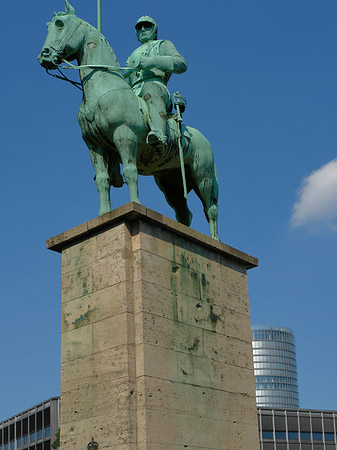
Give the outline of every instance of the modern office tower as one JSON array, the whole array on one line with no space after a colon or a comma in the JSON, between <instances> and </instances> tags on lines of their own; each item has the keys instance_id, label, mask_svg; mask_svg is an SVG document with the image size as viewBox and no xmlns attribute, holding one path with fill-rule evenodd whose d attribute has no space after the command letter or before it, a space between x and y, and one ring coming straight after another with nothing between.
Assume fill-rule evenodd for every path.
<instances>
[{"instance_id":1,"label":"modern office tower","mask_svg":"<svg viewBox=\"0 0 337 450\"><path fill-rule=\"evenodd\" d=\"M295 340L293 332L289 329L284 327L266 326L252 326L252 337L254 368L257 406L262 407L285 408L299 408L298 386L296 364Z\"/></svg>"},{"instance_id":2,"label":"modern office tower","mask_svg":"<svg viewBox=\"0 0 337 450\"><path fill-rule=\"evenodd\" d=\"M261 450L337 450L336 430L337 412L299 409L280 409L258 408L260 444L261 442Z\"/></svg>"},{"instance_id":3,"label":"modern office tower","mask_svg":"<svg viewBox=\"0 0 337 450\"><path fill-rule=\"evenodd\" d=\"M60 399L56 397L45 401L0 423L0 450L51 450L51 446L55 440L55 436L59 427L59 419Z\"/></svg>"}]
</instances>

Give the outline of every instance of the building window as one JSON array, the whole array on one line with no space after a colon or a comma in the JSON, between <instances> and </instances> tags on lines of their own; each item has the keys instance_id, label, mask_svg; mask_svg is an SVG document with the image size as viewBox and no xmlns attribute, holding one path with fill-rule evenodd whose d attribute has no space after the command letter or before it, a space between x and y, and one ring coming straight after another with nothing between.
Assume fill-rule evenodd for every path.
<instances>
[{"instance_id":1,"label":"building window","mask_svg":"<svg viewBox=\"0 0 337 450\"><path fill-rule=\"evenodd\" d=\"M30 443L34 443L36 439L35 432L31 432L33 433L30 433Z\"/></svg>"},{"instance_id":2,"label":"building window","mask_svg":"<svg viewBox=\"0 0 337 450\"><path fill-rule=\"evenodd\" d=\"M26 435L23 437L24 445L28 444L28 435Z\"/></svg>"},{"instance_id":3,"label":"building window","mask_svg":"<svg viewBox=\"0 0 337 450\"><path fill-rule=\"evenodd\" d=\"M336 440L334 438L334 433L330 433L326 432L325 435L325 440L328 441L332 441Z\"/></svg>"},{"instance_id":4,"label":"building window","mask_svg":"<svg viewBox=\"0 0 337 450\"><path fill-rule=\"evenodd\" d=\"M313 440L317 440L322 441L323 439L323 433L321 432L313 432Z\"/></svg>"},{"instance_id":5,"label":"building window","mask_svg":"<svg viewBox=\"0 0 337 450\"><path fill-rule=\"evenodd\" d=\"M288 439L291 440L298 440L298 432L293 431L289 431L288 434Z\"/></svg>"},{"instance_id":6,"label":"building window","mask_svg":"<svg viewBox=\"0 0 337 450\"><path fill-rule=\"evenodd\" d=\"M46 426L48 427L45 427L45 437L49 437L50 435L50 426Z\"/></svg>"},{"instance_id":7,"label":"building window","mask_svg":"<svg viewBox=\"0 0 337 450\"><path fill-rule=\"evenodd\" d=\"M15 450L15 442L13 439L10 443L10 450Z\"/></svg>"},{"instance_id":8,"label":"building window","mask_svg":"<svg viewBox=\"0 0 337 450\"><path fill-rule=\"evenodd\" d=\"M286 437L286 432L282 431L275 431L275 438L278 439L284 439L285 441Z\"/></svg>"},{"instance_id":9,"label":"building window","mask_svg":"<svg viewBox=\"0 0 337 450\"><path fill-rule=\"evenodd\" d=\"M311 437L310 432L302 432L300 433L301 439L302 440L311 440Z\"/></svg>"},{"instance_id":10,"label":"building window","mask_svg":"<svg viewBox=\"0 0 337 450\"><path fill-rule=\"evenodd\" d=\"M22 438L20 437L21 438L17 438L17 446L18 448L22 446Z\"/></svg>"},{"instance_id":11,"label":"building window","mask_svg":"<svg viewBox=\"0 0 337 450\"><path fill-rule=\"evenodd\" d=\"M37 431L37 439L39 440L43 438L43 430L41 429Z\"/></svg>"},{"instance_id":12,"label":"building window","mask_svg":"<svg viewBox=\"0 0 337 450\"><path fill-rule=\"evenodd\" d=\"M265 430L262 433L263 440L264 439L273 439L273 431Z\"/></svg>"}]
</instances>

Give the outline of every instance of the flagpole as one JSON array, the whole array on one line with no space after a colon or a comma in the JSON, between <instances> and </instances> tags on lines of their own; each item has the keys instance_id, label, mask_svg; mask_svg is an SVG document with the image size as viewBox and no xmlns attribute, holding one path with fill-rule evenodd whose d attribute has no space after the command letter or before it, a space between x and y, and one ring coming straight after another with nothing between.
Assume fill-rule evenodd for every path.
<instances>
[{"instance_id":1,"label":"flagpole","mask_svg":"<svg viewBox=\"0 0 337 450\"><path fill-rule=\"evenodd\" d=\"M97 18L98 24L97 28L100 33L101 31L101 0L97 0Z\"/></svg>"}]
</instances>

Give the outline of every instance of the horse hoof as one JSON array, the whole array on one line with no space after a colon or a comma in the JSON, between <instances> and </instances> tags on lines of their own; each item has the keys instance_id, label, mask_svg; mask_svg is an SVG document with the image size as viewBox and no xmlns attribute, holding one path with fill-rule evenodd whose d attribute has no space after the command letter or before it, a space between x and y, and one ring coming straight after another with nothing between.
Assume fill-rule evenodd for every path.
<instances>
[{"instance_id":1,"label":"horse hoof","mask_svg":"<svg viewBox=\"0 0 337 450\"><path fill-rule=\"evenodd\" d=\"M98 214L99 217L111 211L111 209L106 210L105 208L104 210L100 210Z\"/></svg>"}]
</instances>

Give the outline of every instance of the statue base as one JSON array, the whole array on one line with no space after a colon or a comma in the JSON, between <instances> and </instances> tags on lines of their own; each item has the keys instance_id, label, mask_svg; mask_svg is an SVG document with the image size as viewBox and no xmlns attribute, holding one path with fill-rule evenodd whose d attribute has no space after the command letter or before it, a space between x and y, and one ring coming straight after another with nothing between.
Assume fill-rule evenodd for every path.
<instances>
[{"instance_id":1,"label":"statue base","mask_svg":"<svg viewBox=\"0 0 337 450\"><path fill-rule=\"evenodd\" d=\"M167 450L190 449L259 450L259 445L246 270L257 265L256 259L135 203L130 203L48 240L48 248L62 253L62 339L61 362L61 450L85 450L93 438L100 450Z\"/></svg>"}]
</instances>

